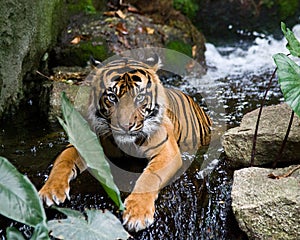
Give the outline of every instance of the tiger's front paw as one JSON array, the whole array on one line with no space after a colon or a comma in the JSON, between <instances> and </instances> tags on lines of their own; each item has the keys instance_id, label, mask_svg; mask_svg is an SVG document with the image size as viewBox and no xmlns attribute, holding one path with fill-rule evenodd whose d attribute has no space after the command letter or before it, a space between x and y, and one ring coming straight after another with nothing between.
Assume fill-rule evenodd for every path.
<instances>
[{"instance_id":1,"label":"tiger's front paw","mask_svg":"<svg viewBox=\"0 0 300 240\"><path fill-rule=\"evenodd\" d=\"M57 180L53 180L49 179L41 189L38 193L43 202L45 202L47 206L50 206L54 204L54 202L58 205L64 202L66 198L70 199L69 194L70 189L69 182L67 181L62 181L58 179Z\"/></svg>"},{"instance_id":2,"label":"tiger's front paw","mask_svg":"<svg viewBox=\"0 0 300 240\"><path fill-rule=\"evenodd\" d=\"M154 222L154 218L155 206L154 204L157 194L151 193L131 193L126 199L124 205L125 203L125 208L126 208L123 214L123 224L126 225L129 231L136 231L136 232L144 229L148 227Z\"/></svg>"}]
</instances>

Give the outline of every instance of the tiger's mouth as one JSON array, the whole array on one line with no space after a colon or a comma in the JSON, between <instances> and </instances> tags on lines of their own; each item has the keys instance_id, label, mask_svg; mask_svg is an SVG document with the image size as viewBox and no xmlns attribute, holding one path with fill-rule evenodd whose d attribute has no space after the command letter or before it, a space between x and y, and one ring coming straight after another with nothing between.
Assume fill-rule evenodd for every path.
<instances>
[{"instance_id":1,"label":"tiger's mouth","mask_svg":"<svg viewBox=\"0 0 300 240\"><path fill-rule=\"evenodd\" d=\"M112 134L114 138L117 143L127 144L132 143L136 143L137 141L141 141L141 140L146 138L147 134L142 131L143 130L136 131L132 131L116 130L112 130Z\"/></svg>"},{"instance_id":2,"label":"tiger's mouth","mask_svg":"<svg viewBox=\"0 0 300 240\"><path fill-rule=\"evenodd\" d=\"M126 133L118 131L112 131L113 136L116 142L119 143L127 144L130 143L134 143L138 137L138 133Z\"/></svg>"}]
</instances>

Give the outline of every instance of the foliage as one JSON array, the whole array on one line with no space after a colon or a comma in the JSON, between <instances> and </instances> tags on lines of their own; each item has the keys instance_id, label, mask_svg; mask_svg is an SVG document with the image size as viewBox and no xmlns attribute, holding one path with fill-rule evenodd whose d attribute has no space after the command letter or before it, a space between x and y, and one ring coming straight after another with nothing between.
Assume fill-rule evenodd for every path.
<instances>
[{"instance_id":1,"label":"foliage","mask_svg":"<svg viewBox=\"0 0 300 240\"><path fill-rule=\"evenodd\" d=\"M71 0L69 4L69 9L70 11L75 13L78 12L83 11L88 14L95 14L97 12L94 6L93 1L94 0L81 0L77 1L75 0Z\"/></svg>"},{"instance_id":2,"label":"foliage","mask_svg":"<svg viewBox=\"0 0 300 240\"><path fill-rule=\"evenodd\" d=\"M295 37L293 33L290 29L286 28L286 25L283 23L281 23L281 27L282 31L284 34L288 42L287 46L286 46L287 48L293 56L298 57L300 57L300 44L296 37Z\"/></svg>"},{"instance_id":3,"label":"foliage","mask_svg":"<svg viewBox=\"0 0 300 240\"><path fill-rule=\"evenodd\" d=\"M265 6L268 8L275 7L273 6L278 6L278 12L280 16L281 19L285 19L290 16L293 16L296 12L299 6L299 1L297 0L260 0L260 4L263 6Z\"/></svg>"},{"instance_id":4,"label":"foliage","mask_svg":"<svg viewBox=\"0 0 300 240\"><path fill-rule=\"evenodd\" d=\"M68 219L56 220L51 220L46 224L46 217L45 212L34 186L27 177L18 172L17 169L6 159L0 156L0 187L2 191L0 193L0 214L12 219L33 227L34 227L34 231L31 240L50 240L48 233L59 239L62 237L65 239L101 239L105 240L116 239L126 239L130 236L124 229L121 223L113 214L108 211L86 210L87 220L86 222L84 215L77 211L69 209L55 208L66 215ZM10 227L6 229L6 237L10 240L23 240L25 239L21 233L14 227Z\"/></svg>"},{"instance_id":5,"label":"foliage","mask_svg":"<svg viewBox=\"0 0 300 240\"><path fill-rule=\"evenodd\" d=\"M184 41L180 41L174 40L175 41L171 41L166 44L166 47L169 49L171 49L175 51L180 52L190 57L192 57L192 46L183 42Z\"/></svg>"},{"instance_id":6,"label":"foliage","mask_svg":"<svg viewBox=\"0 0 300 240\"><path fill-rule=\"evenodd\" d=\"M300 67L292 60L287 56L281 53L277 53L273 57L278 69L278 76L281 89L284 95L285 100L297 115L300 116ZM287 48L293 56L300 57L300 43L296 38L291 30L286 28L285 24L282 23L281 26L284 34L288 42Z\"/></svg>"},{"instance_id":7,"label":"foliage","mask_svg":"<svg viewBox=\"0 0 300 240\"><path fill-rule=\"evenodd\" d=\"M67 215L67 219L59 220L52 220L47 223L46 215L36 189L26 176L24 176L6 159L0 156L0 214L19 222L33 227L34 231L31 239L49 240L48 232L50 228L51 234L57 238L72 239L76 238L79 239L126 239L130 236L124 229L119 220L111 213L107 211L86 210L87 221L85 220L84 215L79 212L69 209L55 208L59 211ZM110 169L96 135L90 130L88 124L74 108L70 103L64 94L62 94L62 110L65 118L65 122L60 118L60 122L67 132L70 140L86 160L88 165L95 176L100 182L108 194L116 203L120 209L124 209L118 188L114 184ZM7 239L25 240L23 236L15 227L9 227L6 231Z\"/></svg>"},{"instance_id":8,"label":"foliage","mask_svg":"<svg viewBox=\"0 0 300 240\"><path fill-rule=\"evenodd\" d=\"M191 19L193 19L196 15L196 14L199 9L198 3L197 0L174 0L173 3L174 8L177 10L178 10L187 16Z\"/></svg>"},{"instance_id":9,"label":"foliage","mask_svg":"<svg viewBox=\"0 0 300 240\"><path fill-rule=\"evenodd\" d=\"M28 178L17 171L17 169L6 159L0 156L0 190L1 188L0 197L0 213L5 216L12 219L35 228L34 233L31 239L49 239L47 227L46 222L46 217L45 212L41 203L37 192L35 188ZM8 228L7 233L8 239L21 239L22 235L14 228Z\"/></svg>"},{"instance_id":10,"label":"foliage","mask_svg":"<svg viewBox=\"0 0 300 240\"><path fill-rule=\"evenodd\" d=\"M299 6L299 0L277 0L279 7L279 12L281 19L285 19L290 16L293 16L296 12Z\"/></svg>"},{"instance_id":11,"label":"foliage","mask_svg":"<svg viewBox=\"0 0 300 240\"><path fill-rule=\"evenodd\" d=\"M125 239L129 238L129 234L125 231L122 225L118 219L114 215L108 211L86 210L85 215L77 211L69 209L55 208L59 211L67 215L67 219L57 220L52 220L48 222L49 228L52 229L51 234L54 237L60 239L74 239L72 240L81 239L100 239L104 240L119 239Z\"/></svg>"},{"instance_id":12,"label":"foliage","mask_svg":"<svg viewBox=\"0 0 300 240\"><path fill-rule=\"evenodd\" d=\"M102 148L95 133L91 131L89 125L79 113L75 109L67 98L65 93L62 93L62 111L65 119L65 123L60 117L59 120L64 129L67 133L69 138L69 142L75 146L78 151L85 161L90 170L96 179L100 182L104 189L113 201L116 203L120 210L124 209L123 203L122 203L119 190L115 184L110 169L110 167L106 159Z\"/></svg>"}]
</instances>

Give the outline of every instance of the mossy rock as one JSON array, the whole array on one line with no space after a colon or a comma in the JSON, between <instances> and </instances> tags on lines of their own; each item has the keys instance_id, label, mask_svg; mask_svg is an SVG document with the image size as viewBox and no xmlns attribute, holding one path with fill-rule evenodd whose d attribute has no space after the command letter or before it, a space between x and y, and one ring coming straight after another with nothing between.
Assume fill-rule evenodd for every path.
<instances>
[{"instance_id":1,"label":"mossy rock","mask_svg":"<svg viewBox=\"0 0 300 240\"><path fill-rule=\"evenodd\" d=\"M57 55L52 57L55 59L55 65L66 66L78 66L85 67L90 58L91 57L92 57L100 61L102 61L108 58L111 54L108 48L106 41L101 38L98 38L87 41L83 41L78 44L74 45L69 44L68 46L63 48L59 48L53 55Z\"/></svg>"},{"instance_id":2,"label":"mossy rock","mask_svg":"<svg viewBox=\"0 0 300 240\"><path fill-rule=\"evenodd\" d=\"M169 41L166 45L167 48L180 52L190 57L192 57L192 47L191 45L184 42L180 40L172 40L174 41Z\"/></svg>"}]
</instances>

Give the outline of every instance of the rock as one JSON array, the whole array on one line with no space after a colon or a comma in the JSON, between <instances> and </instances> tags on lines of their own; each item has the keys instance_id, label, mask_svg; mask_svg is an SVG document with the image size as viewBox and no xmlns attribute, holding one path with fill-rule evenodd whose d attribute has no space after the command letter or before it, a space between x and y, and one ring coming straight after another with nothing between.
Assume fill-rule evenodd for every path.
<instances>
[{"instance_id":1,"label":"rock","mask_svg":"<svg viewBox=\"0 0 300 240\"><path fill-rule=\"evenodd\" d=\"M205 39L201 32L198 31L188 18L183 21L177 21L173 20L168 22L160 23L155 22L155 20L148 16L123 10L121 17L113 11L103 14L91 17L81 18L79 23L74 22L63 31L60 42L51 55L52 62L56 66L73 66L75 65L85 67L91 55L97 60L102 61L113 55L118 54L122 52L139 48L155 47L160 48L169 48L183 53L199 62L205 71L205 59L204 55L205 49Z\"/></svg>"},{"instance_id":2,"label":"rock","mask_svg":"<svg viewBox=\"0 0 300 240\"><path fill-rule=\"evenodd\" d=\"M61 19L64 1L60 0L55 1L41 0L28 1L24 0L8 0L0 2L0 24L1 26L0 51L0 118L4 112L8 112L12 107L17 105L24 95L23 86L23 78L35 68L39 66L42 57L50 46L54 43L63 22Z\"/></svg>"},{"instance_id":3,"label":"rock","mask_svg":"<svg viewBox=\"0 0 300 240\"><path fill-rule=\"evenodd\" d=\"M231 195L232 199L232 206L234 214L241 229L248 235L249 239L261 239L292 240L300 239L300 188L299 184L300 180L300 173L299 169L293 173L290 177L278 179L274 179L268 178L268 174L273 173L277 175L286 173L296 166L289 167L275 170L271 169L266 169L255 167L247 168L235 171Z\"/></svg>"},{"instance_id":4,"label":"rock","mask_svg":"<svg viewBox=\"0 0 300 240\"><path fill-rule=\"evenodd\" d=\"M270 164L275 161L280 149L287 130L288 125L291 113L291 109L287 104L283 103L283 104L265 107L263 109L260 121L256 146L256 152L254 162L255 166ZM231 166L235 168L250 166L251 154L253 143L253 139L259 108L249 113L245 114L241 122L240 126L228 130L222 137L222 144ZM286 145L281 158L278 162L293 163L299 163L300 155L300 119L295 114L293 122Z\"/></svg>"},{"instance_id":5,"label":"rock","mask_svg":"<svg viewBox=\"0 0 300 240\"><path fill-rule=\"evenodd\" d=\"M87 91L81 89L81 82L88 73L86 65L91 56L103 62L109 57L113 55L118 55L127 51L131 57L139 52L143 53L143 49L149 49L149 47L156 47L157 53L160 57L163 64L163 70L157 73L161 76L168 76L168 72L179 74L187 74L188 70L192 70L191 59L192 58L199 63L197 74L204 74L206 70L204 54L205 48L203 35L193 26L189 19L185 18L185 21L177 22L173 19L169 25L160 23L155 23L151 17L135 13L124 11L122 18L118 16L113 11L105 14L112 14L112 16L97 15L91 16L86 16L80 19L80 22L73 23L66 29L62 33L61 40L55 48L50 57L55 64L61 66L53 70L54 74L51 78L56 81L44 83L43 90L41 96L43 108L48 115L50 121L55 121L56 117L60 115L60 92L65 90L71 101L76 98L78 89L83 95L85 100L90 98L86 95ZM79 74L81 79L76 80L76 85L65 84L70 80L74 78L73 66L80 66L82 74ZM186 57L178 58L177 52L171 51L164 51L164 48L172 49L185 54ZM148 54L152 52L146 50L144 54ZM184 70L184 73L178 71L180 70ZM77 40L75 44L73 40ZM142 49L138 51L135 49ZM49 96L45 98L42 96Z\"/></svg>"},{"instance_id":6,"label":"rock","mask_svg":"<svg viewBox=\"0 0 300 240\"><path fill-rule=\"evenodd\" d=\"M41 95L41 96L47 96L51 99L43 99L40 103L45 114L47 114L49 121L54 122L57 120L57 117L61 117L61 93L64 92L75 107L83 116L86 116L87 111L88 107L88 103L91 87L83 85L67 84L68 83L53 81L55 82L49 82L43 85L43 89Z\"/></svg>"}]
</instances>

